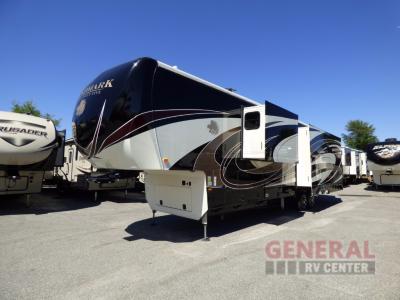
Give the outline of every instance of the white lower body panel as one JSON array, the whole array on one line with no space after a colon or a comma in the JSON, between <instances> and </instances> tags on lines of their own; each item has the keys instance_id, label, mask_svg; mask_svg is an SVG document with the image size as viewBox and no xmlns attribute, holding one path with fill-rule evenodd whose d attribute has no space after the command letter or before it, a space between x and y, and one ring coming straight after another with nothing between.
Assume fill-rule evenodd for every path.
<instances>
[{"instance_id":1,"label":"white lower body panel","mask_svg":"<svg viewBox=\"0 0 400 300\"><path fill-rule=\"evenodd\" d=\"M154 129L152 129L117 143L102 151L89 160L97 169L111 169L126 170L163 169L161 162L160 155L158 150L156 134Z\"/></svg>"},{"instance_id":2,"label":"white lower body panel","mask_svg":"<svg viewBox=\"0 0 400 300\"><path fill-rule=\"evenodd\" d=\"M370 162L368 162L369 169L372 171L374 183L377 185L400 185L400 164L390 165L388 166L380 165Z\"/></svg>"},{"instance_id":3,"label":"white lower body panel","mask_svg":"<svg viewBox=\"0 0 400 300\"><path fill-rule=\"evenodd\" d=\"M390 174L383 172L382 172L377 171L373 172L374 183L377 185L391 185L389 186L396 185L400 185L400 173L396 174Z\"/></svg>"},{"instance_id":4,"label":"white lower body panel","mask_svg":"<svg viewBox=\"0 0 400 300\"><path fill-rule=\"evenodd\" d=\"M145 188L146 198L152 210L159 211L191 219L197 220L201 219L208 209L208 203L206 187L206 177L204 171L197 171L193 172L189 171L145 171Z\"/></svg>"}]
</instances>

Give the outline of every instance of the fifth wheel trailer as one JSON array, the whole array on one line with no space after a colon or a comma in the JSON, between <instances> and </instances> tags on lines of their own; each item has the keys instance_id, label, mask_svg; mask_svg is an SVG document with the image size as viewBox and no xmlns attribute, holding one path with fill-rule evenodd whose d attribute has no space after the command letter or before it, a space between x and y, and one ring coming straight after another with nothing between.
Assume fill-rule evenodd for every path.
<instances>
[{"instance_id":1,"label":"fifth wheel trailer","mask_svg":"<svg viewBox=\"0 0 400 300\"><path fill-rule=\"evenodd\" d=\"M54 170L55 165L61 164L61 158L65 133L57 131L52 121L30 115L0 111L0 195L19 194L25 194L40 193L44 176L46 171Z\"/></svg>"},{"instance_id":2,"label":"fifth wheel trailer","mask_svg":"<svg viewBox=\"0 0 400 300\"><path fill-rule=\"evenodd\" d=\"M139 172L135 171L100 170L93 166L78 150L72 138L65 142L64 155L64 163L62 166L55 168L54 175L57 180L59 188L62 190L67 189L72 189L90 191L94 192L96 198L99 191L112 190L123 190L134 189Z\"/></svg>"},{"instance_id":3,"label":"fifth wheel trailer","mask_svg":"<svg viewBox=\"0 0 400 300\"><path fill-rule=\"evenodd\" d=\"M368 169L372 171L374 184L376 187L385 186L400 186L400 141L389 139L387 141L368 145L367 148Z\"/></svg>"},{"instance_id":4,"label":"fifth wheel trailer","mask_svg":"<svg viewBox=\"0 0 400 300\"><path fill-rule=\"evenodd\" d=\"M269 102L259 103L151 58L142 58L118 66L102 73L83 90L78 100L73 118L74 141L80 151L98 168L108 168L130 170L144 170L146 198L153 212L160 211L196 220L202 220L206 230L207 216L266 206L275 200L282 201L295 199L300 209L313 204L313 194L341 186L342 177L340 139L316 128L299 122L296 114Z\"/></svg>"}]
</instances>

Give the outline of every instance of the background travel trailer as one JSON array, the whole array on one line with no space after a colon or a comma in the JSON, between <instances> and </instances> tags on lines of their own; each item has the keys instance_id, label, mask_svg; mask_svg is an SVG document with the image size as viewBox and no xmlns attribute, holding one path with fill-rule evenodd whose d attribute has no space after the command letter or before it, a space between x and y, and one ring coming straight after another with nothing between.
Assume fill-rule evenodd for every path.
<instances>
[{"instance_id":1,"label":"background travel trailer","mask_svg":"<svg viewBox=\"0 0 400 300\"><path fill-rule=\"evenodd\" d=\"M72 138L65 142L64 155L64 163L62 166L55 169L54 174L57 179L58 187L63 190L67 189L71 189L91 191L95 192L107 190L125 190L134 189L138 180L139 172L135 171L99 170L90 163L78 150ZM97 197L97 193L95 193L95 197Z\"/></svg>"},{"instance_id":2,"label":"background travel trailer","mask_svg":"<svg viewBox=\"0 0 400 300\"><path fill-rule=\"evenodd\" d=\"M367 149L368 167L372 172L373 176L373 182L376 187L385 186L400 186L400 142L395 139L388 139L384 142L382 142L368 145Z\"/></svg>"},{"instance_id":3,"label":"background travel trailer","mask_svg":"<svg viewBox=\"0 0 400 300\"><path fill-rule=\"evenodd\" d=\"M0 112L0 195L15 194L26 194L39 193L41 190L45 172L53 170L56 165L62 164L62 151L64 143L65 132L58 132L51 120L41 118L29 115L9 112Z\"/></svg>"},{"instance_id":4,"label":"background travel trailer","mask_svg":"<svg viewBox=\"0 0 400 300\"><path fill-rule=\"evenodd\" d=\"M347 147L342 147L342 155L343 175L343 179L345 184L358 183L362 178L366 179L368 175L367 162L366 154L365 152Z\"/></svg>"}]
</instances>

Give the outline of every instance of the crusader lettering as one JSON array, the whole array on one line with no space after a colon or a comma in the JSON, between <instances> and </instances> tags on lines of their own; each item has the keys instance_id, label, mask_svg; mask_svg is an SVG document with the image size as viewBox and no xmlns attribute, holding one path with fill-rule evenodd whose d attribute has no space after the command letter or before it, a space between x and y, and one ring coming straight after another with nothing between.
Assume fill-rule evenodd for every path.
<instances>
[{"instance_id":1,"label":"crusader lettering","mask_svg":"<svg viewBox=\"0 0 400 300\"><path fill-rule=\"evenodd\" d=\"M31 135L47 137L47 132L37 130L20 128L16 127L0 126L0 132L10 133L15 134L27 134Z\"/></svg>"}]
</instances>

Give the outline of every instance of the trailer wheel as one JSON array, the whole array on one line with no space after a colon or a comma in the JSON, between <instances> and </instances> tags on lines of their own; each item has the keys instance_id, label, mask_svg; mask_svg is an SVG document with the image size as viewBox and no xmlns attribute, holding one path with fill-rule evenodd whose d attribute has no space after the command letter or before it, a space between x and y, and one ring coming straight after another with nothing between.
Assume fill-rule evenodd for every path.
<instances>
[{"instance_id":1,"label":"trailer wheel","mask_svg":"<svg viewBox=\"0 0 400 300\"><path fill-rule=\"evenodd\" d=\"M57 185L57 190L58 194L62 195L65 191L65 185L62 180L57 180L56 187Z\"/></svg>"},{"instance_id":2,"label":"trailer wheel","mask_svg":"<svg viewBox=\"0 0 400 300\"><path fill-rule=\"evenodd\" d=\"M297 199L297 209L300 211L305 210L307 208L308 202L308 198L306 194L304 193L303 193L299 195Z\"/></svg>"},{"instance_id":3,"label":"trailer wheel","mask_svg":"<svg viewBox=\"0 0 400 300\"><path fill-rule=\"evenodd\" d=\"M314 195L310 195L308 198L307 207L308 208L310 209L314 207L315 205L315 199Z\"/></svg>"}]
</instances>

